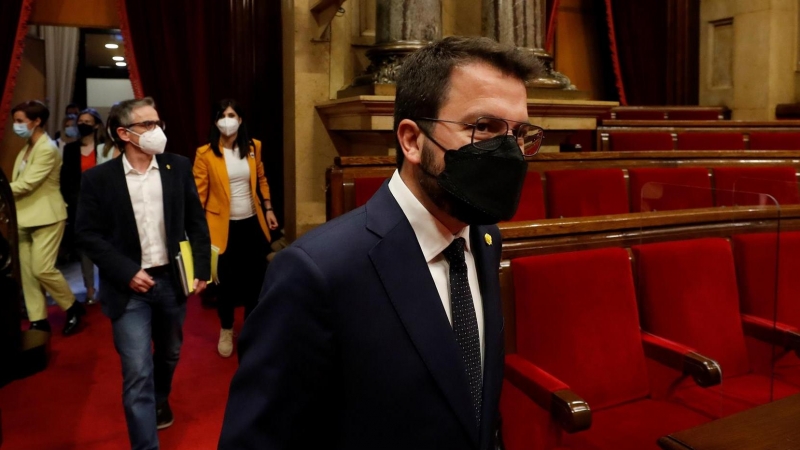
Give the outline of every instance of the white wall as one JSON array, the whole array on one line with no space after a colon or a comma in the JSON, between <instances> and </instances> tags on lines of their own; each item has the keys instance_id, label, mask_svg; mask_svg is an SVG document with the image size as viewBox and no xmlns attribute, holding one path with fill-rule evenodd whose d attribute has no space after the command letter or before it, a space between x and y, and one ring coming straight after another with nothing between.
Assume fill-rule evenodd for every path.
<instances>
[{"instance_id":1,"label":"white wall","mask_svg":"<svg viewBox=\"0 0 800 450\"><path fill-rule=\"evenodd\" d=\"M101 115L105 122L111 107L116 103L120 101L134 98L132 85L129 79L109 79L87 78L87 107L96 109Z\"/></svg>"}]
</instances>

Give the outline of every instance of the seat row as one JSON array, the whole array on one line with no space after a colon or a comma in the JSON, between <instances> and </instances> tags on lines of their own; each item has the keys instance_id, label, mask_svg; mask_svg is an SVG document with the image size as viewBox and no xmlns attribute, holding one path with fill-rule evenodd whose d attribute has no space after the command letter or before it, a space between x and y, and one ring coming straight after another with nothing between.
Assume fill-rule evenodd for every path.
<instances>
[{"instance_id":1,"label":"seat row","mask_svg":"<svg viewBox=\"0 0 800 450\"><path fill-rule=\"evenodd\" d=\"M510 261L513 291L516 353L506 356L506 377L501 404L505 448L643 449L654 448L659 437L800 392L800 296L800 232L739 234L726 238L705 238L664 242L522 257Z\"/></svg>"},{"instance_id":2,"label":"seat row","mask_svg":"<svg viewBox=\"0 0 800 450\"><path fill-rule=\"evenodd\" d=\"M740 205L767 204L800 204L795 167L789 166L776 167L720 167L709 169L701 167L669 168L639 168L623 169L613 168L558 170L539 172L530 171L527 175L517 212L511 221L525 221L549 218L563 218L618 214L633 212L658 211ZM357 207L363 205L381 185L384 177L354 178L355 202ZM770 198L752 193L769 194Z\"/></svg>"},{"instance_id":3,"label":"seat row","mask_svg":"<svg viewBox=\"0 0 800 450\"><path fill-rule=\"evenodd\" d=\"M800 132L784 132L726 131L693 131L679 132L657 131L613 131L603 134L603 139L608 141L601 143L599 149L609 151L658 151L687 150L800 150Z\"/></svg>"}]
</instances>

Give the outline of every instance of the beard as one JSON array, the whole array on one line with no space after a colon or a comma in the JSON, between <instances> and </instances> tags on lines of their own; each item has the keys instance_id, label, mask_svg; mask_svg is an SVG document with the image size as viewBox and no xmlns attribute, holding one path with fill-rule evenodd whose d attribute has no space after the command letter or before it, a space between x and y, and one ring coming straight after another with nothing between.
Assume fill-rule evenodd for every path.
<instances>
[{"instance_id":1,"label":"beard","mask_svg":"<svg viewBox=\"0 0 800 450\"><path fill-rule=\"evenodd\" d=\"M459 217L465 217L460 213L463 203L450 193L446 191L439 185L437 177L444 171L444 164L437 164L434 153L441 150L435 147L426 140L423 145L420 166L421 169L418 176L418 181L423 191L434 204L438 208L450 216L460 220Z\"/></svg>"}]
</instances>

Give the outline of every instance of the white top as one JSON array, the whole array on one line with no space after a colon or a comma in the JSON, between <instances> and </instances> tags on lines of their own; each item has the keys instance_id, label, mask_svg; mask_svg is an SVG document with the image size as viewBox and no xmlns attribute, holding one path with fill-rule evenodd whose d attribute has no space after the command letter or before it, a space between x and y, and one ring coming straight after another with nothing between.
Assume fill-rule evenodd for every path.
<instances>
[{"instance_id":1,"label":"white top","mask_svg":"<svg viewBox=\"0 0 800 450\"><path fill-rule=\"evenodd\" d=\"M484 360L484 313L482 305L482 300L474 257L472 253L468 226L455 235L451 234L449 230L424 207L408 188L400 176L396 169L388 185L390 191L398 203L414 231L418 242L426 261L448 319L452 327L452 312L449 285L449 263L442 253L456 238L462 237L466 240L465 253L465 258L468 271L468 281L471 292L478 325L481 351L481 365Z\"/></svg>"},{"instance_id":2,"label":"white top","mask_svg":"<svg viewBox=\"0 0 800 450\"><path fill-rule=\"evenodd\" d=\"M247 158L240 158L238 152L224 147L223 151L230 184L231 199L230 208L230 220L240 220L249 218L255 215L255 211L250 182L250 167Z\"/></svg>"},{"instance_id":3,"label":"white top","mask_svg":"<svg viewBox=\"0 0 800 450\"><path fill-rule=\"evenodd\" d=\"M149 166L145 173L141 173L132 167L123 153L122 161L138 232L141 249L141 265L143 269L167 265L169 261L166 243L165 217L164 212L162 184L157 159L153 157Z\"/></svg>"},{"instance_id":4,"label":"white top","mask_svg":"<svg viewBox=\"0 0 800 450\"><path fill-rule=\"evenodd\" d=\"M109 151L108 155L104 155L104 148L105 148L103 143L96 145L96 165L99 165L112 159L113 159L113 151Z\"/></svg>"}]
</instances>

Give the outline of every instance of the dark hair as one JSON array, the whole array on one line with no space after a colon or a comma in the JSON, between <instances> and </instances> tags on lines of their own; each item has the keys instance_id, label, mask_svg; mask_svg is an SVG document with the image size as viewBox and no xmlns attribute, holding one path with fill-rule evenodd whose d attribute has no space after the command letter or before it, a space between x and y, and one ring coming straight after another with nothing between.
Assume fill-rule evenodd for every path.
<instances>
[{"instance_id":1,"label":"dark hair","mask_svg":"<svg viewBox=\"0 0 800 450\"><path fill-rule=\"evenodd\" d=\"M72 108L78 109L80 111L81 109L79 105L75 103L69 103L65 108L65 112Z\"/></svg>"},{"instance_id":2,"label":"dark hair","mask_svg":"<svg viewBox=\"0 0 800 450\"><path fill-rule=\"evenodd\" d=\"M212 123L209 133L209 143L212 150L216 156L222 156L219 146L219 142L222 134L215 123L222 117L225 110L230 106L242 120L239 127L236 141L239 151L239 155L242 159L246 157L252 145L254 149L255 145L250 137L239 104L233 99L224 99L212 106Z\"/></svg>"},{"instance_id":3,"label":"dark hair","mask_svg":"<svg viewBox=\"0 0 800 450\"><path fill-rule=\"evenodd\" d=\"M470 63L479 62L485 63L524 82L540 75L543 70L541 64L533 54L485 37L473 37L451 36L432 43L408 56L403 62L396 79L396 93L393 130L395 134L397 167L401 169L404 158L402 149L397 138L398 125L402 120L423 117L437 118L442 105L448 94L451 74L454 67ZM429 133L433 124L427 122L422 122L418 126Z\"/></svg>"},{"instance_id":4,"label":"dark hair","mask_svg":"<svg viewBox=\"0 0 800 450\"><path fill-rule=\"evenodd\" d=\"M132 99L119 102L113 105L109 113L107 128L107 134L117 148L122 152L124 152L126 142L120 138L116 130L121 127L125 128L131 124L131 114L134 109L145 106L150 106L155 108L155 101L150 97L145 97L141 99Z\"/></svg>"},{"instance_id":5,"label":"dark hair","mask_svg":"<svg viewBox=\"0 0 800 450\"><path fill-rule=\"evenodd\" d=\"M66 123L67 121L72 120L76 122L77 122L78 115L72 114L66 114L64 117L62 125Z\"/></svg>"},{"instance_id":6,"label":"dark hair","mask_svg":"<svg viewBox=\"0 0 800 450\"><path fill-rule=\"evenodd\" d=\"M49 109L47 107L43 102L36 100L32 100L21 103L11 110L12 115L21 110L29 120L33 121L37 119L41 119L40 127L44 127L50 115Z\"/></svg>"},{"instance_id":7,"label":"dark hair","mask_svg":"<svg viewBox=\"0 0 800 450\"><path fill-rule=\"evenodd\" d=\"M85 114L94 117L95 123L98 127L95 133L95 145L102 144L104 145L103 155L107 156L112 147L112 143L109 138L105 129L101 115L95 108L86 108L79 113L76 117L76 122L79 117Z\"/></svg>"}]
</instances>

